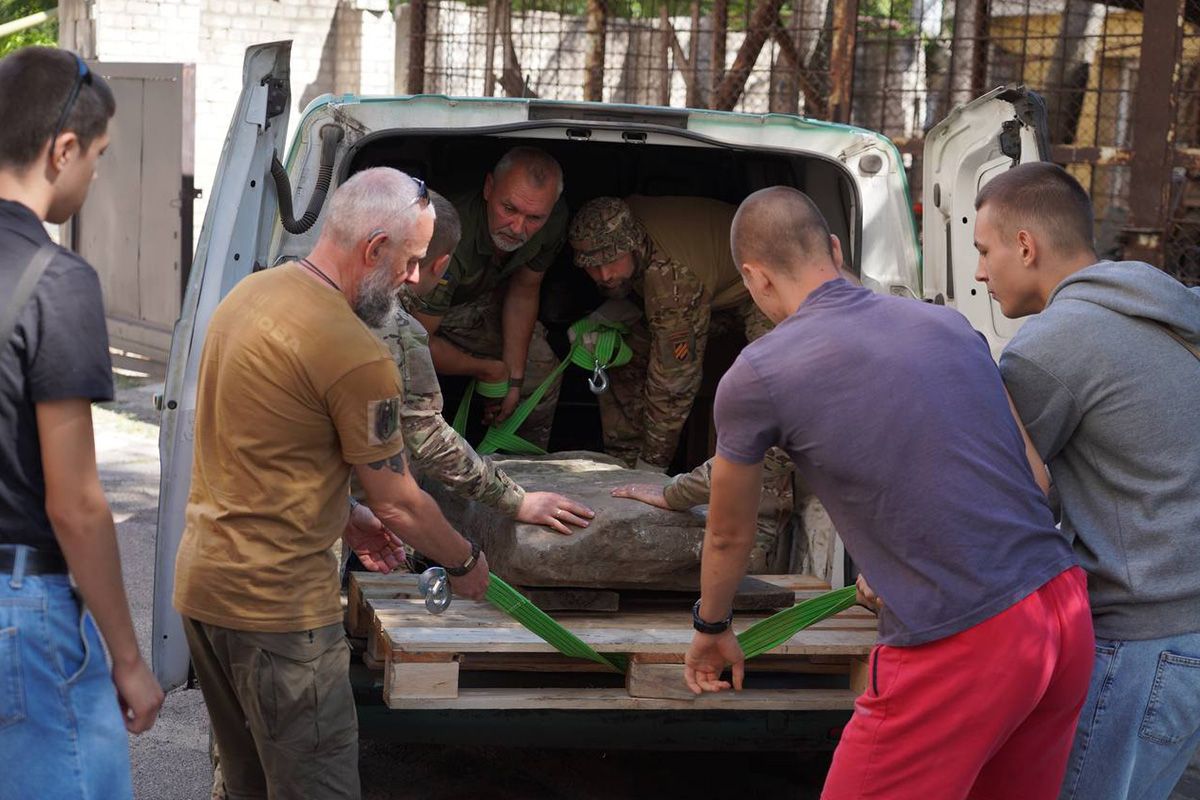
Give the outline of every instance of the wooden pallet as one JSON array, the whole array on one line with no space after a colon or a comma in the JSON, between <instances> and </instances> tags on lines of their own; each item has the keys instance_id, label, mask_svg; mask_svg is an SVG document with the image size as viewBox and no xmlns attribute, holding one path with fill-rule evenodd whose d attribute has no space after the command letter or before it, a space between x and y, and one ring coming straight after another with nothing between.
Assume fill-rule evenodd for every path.
<instances>
[{"instance_id":1,"label":"wooden pallet","mask_svg":"<svg viewBox=\"0 0 1200 800\"><path fill-rule=\"evenodd\" d=\"M772 652L747 663L750 685L761 676L772 688L748 688L742 692L693 697L684 686L682 659L692 637L689 613L684 609L555 614L557 620L598 651L631 654L631 665L623 681L602 665L564 656L488 603L456 599L442 616L429 615L417 594L414 576L353 575L348 602L348 623L352 634L367 636L365 663L384 669L384 701L393 708L500 709L659 709L848 710L866 681L866 657L876 637L875 617L856 607L804 630ZM795 592L798 600L819 595L826 587L812 576L757 576ZM740 631L768 614L738 614L734 628ZM803 688L812 676L829 676L823 688Z\"/></svg>"}]
</instances>

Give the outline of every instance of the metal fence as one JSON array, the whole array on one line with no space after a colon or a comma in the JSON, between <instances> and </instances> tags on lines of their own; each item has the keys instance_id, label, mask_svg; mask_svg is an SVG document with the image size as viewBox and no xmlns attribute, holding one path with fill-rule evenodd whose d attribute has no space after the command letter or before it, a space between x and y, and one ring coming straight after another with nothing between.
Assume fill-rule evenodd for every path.
<instances>
[{"instance_id":1,"label":"metal fence","mask_svg":"<svg viewBox=\"0 0 1200 800\"><path fill-rule=\"evenodd\" d=\"M1097 245L1104 255L1145 258L1190 283L1200 283L1200 0L753 0L411 0L400 16L408 54L408 90L480 96L501 95L788 113L857 124L890 135L904 152L915 193L920 188L920 156L924 132L956 105L1003 83L1022 82L1041 93L1047 103L1052 159L1068 167L1091 193L1097 212Z\"/></svg>"}]
</instances>

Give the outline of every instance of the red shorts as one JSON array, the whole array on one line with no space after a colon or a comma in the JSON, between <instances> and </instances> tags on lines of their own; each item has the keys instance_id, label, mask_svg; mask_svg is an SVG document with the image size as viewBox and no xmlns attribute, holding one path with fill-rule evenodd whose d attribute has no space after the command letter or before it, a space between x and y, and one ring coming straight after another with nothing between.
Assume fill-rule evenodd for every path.
<instances>
[{"instance_id":1,"label":"red shorts","mask_svg":"<svg viewBox=\"0 0 1200 800\"><path fill-rule=\"evenodd\" d=\"M1011 798L1017 800L1058 798L1080 711L1087 695L1094 656L1094 638L1085 575L1078 566L1065 571L1010 608L958 634L923 645L908 647L877 646L871 653L869 686L856 702L853 717L844 730L822 793L822 799L871 798L930 800L954 800L958 798Z\"/></svg>"}]
</instances>

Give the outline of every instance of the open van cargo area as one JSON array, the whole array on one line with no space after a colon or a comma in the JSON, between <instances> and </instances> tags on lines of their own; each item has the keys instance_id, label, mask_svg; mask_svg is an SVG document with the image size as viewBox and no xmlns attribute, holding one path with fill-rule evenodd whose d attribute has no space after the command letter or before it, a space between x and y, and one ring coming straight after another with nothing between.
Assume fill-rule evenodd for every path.
<instances>
[{"instance_id":1,"label":"open van cargo area","mask_svg":"<svg viewBox=\"0 0 1200 800\"><path fill-rule=\"evenodd\" d=\"M703 196L736 205L752 192L769 186L788 185L805 191L819 205L839 239L849 244L847 268L858 274L855 256L862 224L855 186L841 165L824 157L731 148L678 134L655 133L654 140L671 139L671 144L648 143L644 132L560 126L492 135L446 131L383 131L358 141L343 160L339 183L360 170L378 166L390 166L426 181L432 189L451 197L481 188L484 177L505 151L520 144L539 147L557 159L564 169L564 198L572 215L584 202L599 196ZM567 244L543 281L540 319L547 329L550 343L560 357L567 353L567 326L596 308L604 300L588 277L572 264L572 250ZM688 470L708 457L711 405L717 382L745 342L739 333L711 338L705 360L705 377L672 467ZM552 450L602 449L597 405L576 369L567 372L550 445ZM452 414L467 383L453 378L443 380L447 408Z\"/></svg>"}]
</instances>

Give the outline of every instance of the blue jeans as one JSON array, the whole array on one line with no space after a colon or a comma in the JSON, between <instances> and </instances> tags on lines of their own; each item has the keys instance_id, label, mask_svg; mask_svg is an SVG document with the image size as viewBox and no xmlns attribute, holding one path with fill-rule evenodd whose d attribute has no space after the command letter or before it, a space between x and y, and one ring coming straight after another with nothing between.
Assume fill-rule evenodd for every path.
<instances>
[{"instance_id":1,"label":"blue jeans","mask_svg":"<svg viewBox=\"0 0 1200 800\"><path fill-rule=\"evenodd\" d=\"M128 739L101 639L90 615L82 609L66 575L23 575L16 570L0 577L0 800L37 797L58 800L120 800L132 797Z\"/></svg>"},{"instance_id":2,"label":"blue jeans","mask_svg":"<svg viewBox=\"0 0 1200 800\"><path fill-rule=\"evenodd\" d=\"M1153 640L1124 640L1096 639L1096 658L1087 700L1081 714L1060 800L1167 800L1200 743L1200 632Z\"/></svg>"}]
</instances>

